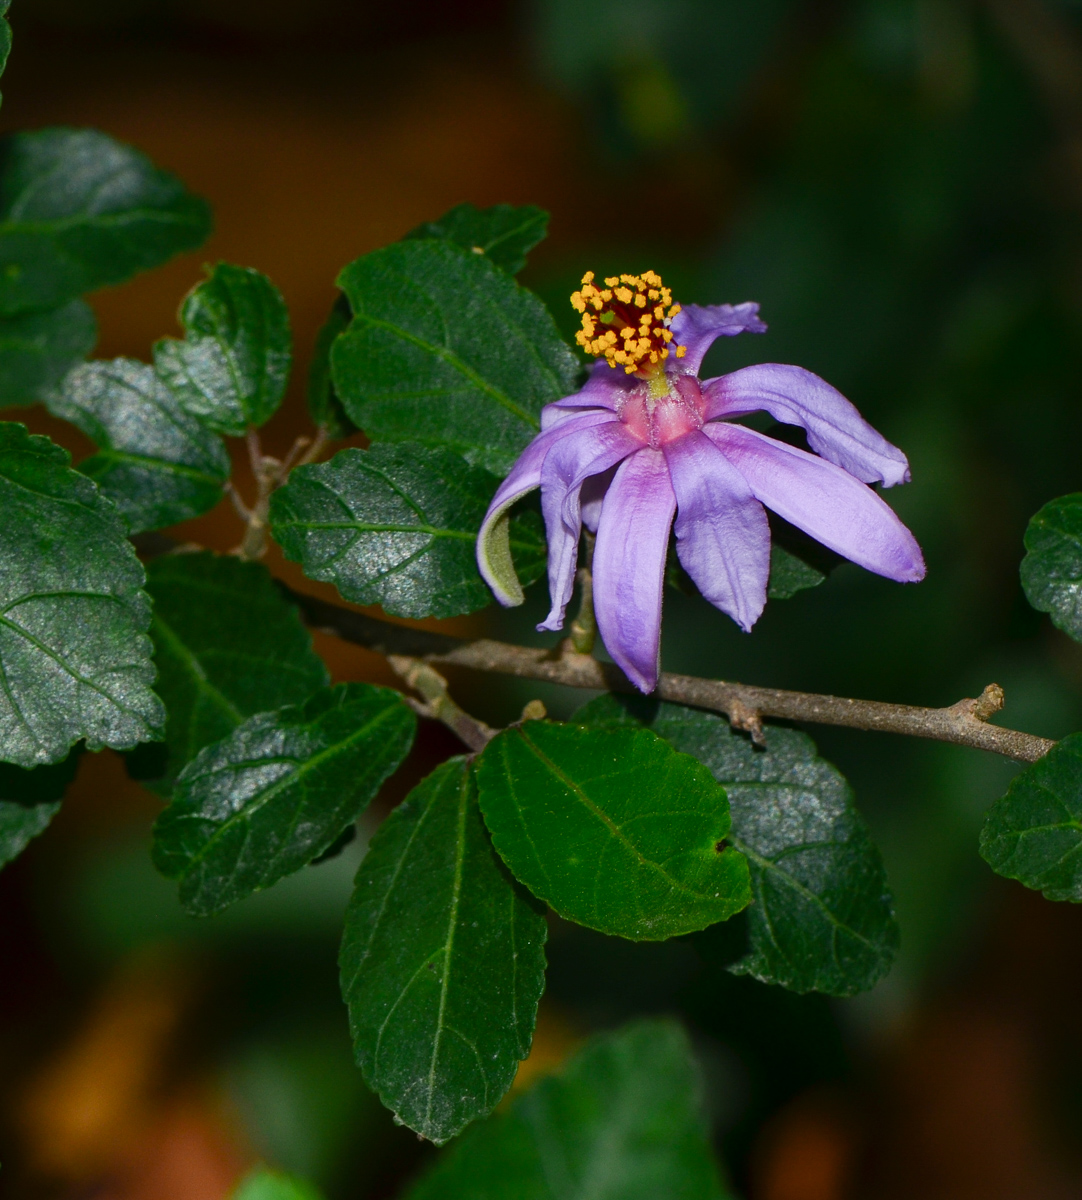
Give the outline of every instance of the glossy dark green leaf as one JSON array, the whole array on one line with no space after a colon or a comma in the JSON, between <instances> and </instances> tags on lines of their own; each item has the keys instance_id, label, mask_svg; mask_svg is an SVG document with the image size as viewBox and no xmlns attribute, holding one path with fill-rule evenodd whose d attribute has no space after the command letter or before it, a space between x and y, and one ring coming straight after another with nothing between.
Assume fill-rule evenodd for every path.
<instances>
[{"instance_id":1,"label":"glossy dark green leaf","mask_svg":"<svg viewBox=\"0 0 1082 1200\"><path fill-rule=\"evenodd\" d=\"M447 241L406 240L368 254L346 267L338 278L355 316L347 331L336 339L331 356L335 387L350 418L375 441L413 440L453 448L471 461L503 475L538 430L542 405L574 392L578 366L541 301L486 258Z\"/></svg>"},{"instance_id":2,"label":"glossy dark green leaf","mask_svg":"<svg viewBox=\"0 0 1082 1200\"><path fill-rule=\"evenodd\" d=\"M169 791L179 771L204 747L225 737L250 716L300 702L328 682L326 667L313 650L310 634L262 564L206 553L162 555L147 566L147 589L155 603L151 632L159 675L157 689L168 709L164 748L156 763L145 761L152 756L142 752L133 773L141 777L158 777L155 790Z\"/></svg>"},{"instance_id":3,"label":"glossy dark green leaf","mask_svg":"<svg viewBox=\"0 0 1082 1200\"><path fill-rule=\"evenodd\" d=\"M1039 510L1029 523L1024 539L1027 552L1020 569L1023 587L1030 604L1040 611L1049 613L1054 624L1077 640L1082 641L1082 493L1074 493L1052 501Z\"/></svg>"},{"instance_id":4,"label":"glossy dark green leaf","mask_svg":"<svg viewBox=\"0 0 1082 1200\"><path fill-rule=\"evenodd\" d=\"M291 367L292 346L288 311L280 292L267 277L254 270L219 262L208 278L188 294L179 313L187 335L183 341L164 339L155 345L155 367L186 410L210 428L227 435L242 436L249 426L260 426L276 411L284 395Z\"/></svg>"},{"instance_id":5,"label":"glossy dark green leaf","mask_svg":"<svg viewBox=\"0 0 1082 1200\"><path fill-rule=\"evenodd\" d=\"M143 154L97 131L58 128L10 135L0 142L0 315L53 308L100 287L121 282L205 241L212 226L207 202L189 193L177 178L156 168Z\"/></svg>"},{"instance_id":6,"label":"glossy dark green leaf","mask_svg":"<svg viewBox=\"0 0 1082 1200\"><path fill-rule=\"evenodd\" d=\"M768 595L770 599L789 599L801 591L820 585L842 561L842 557L819 543L799 529L769 512L771 532L771 557Z\"/></svg>"},{"instance_id":7,"label":"glossy dark green leaf","mask_svg":"<svg viewBox=\"0 0 1082 1200\"><path fill-rule=\"evenodd\" d=\"M475 542L483 515L500 481L486 470L468 465L460 456L448 450L416 444L377 444L367 451L347 448L328 462L297 468L272 498L270 514L272 532L287 557L300 563L309 578L333 582L345 599L361 604L381 604L387 613L411 618L452 616L485 607L492 599L476 567ZM511 540L516 566L524 585L533 581L544 571L545 541L539 522L529 513L512 521Z\"/></svg>"},{"instance_id":8,"label":"glossy dark green leaf","mask_svg":"<svg viewBox=\"0 0 1082 1200\"><path fill-rule=\"evenodd\" d=\"M478 808L472 769L467 760L458 757L443 764L419 784L380 827L361 866L347 916L340 958L342 989L348 1007L357 1060L367 1082L402 1123L440 1145L473 1120L490 1112L512 1083L520 1060L529 1053L539 998L544 988L546 923L542 909L513 882L492 847Z\"/></svg>"},{"instance_id":9,"label":"glossy dark green leaf","mask_svg":"<svg viewBox=\"0 0 1082 1200\"><path fill-rule=\"evenodd\" d=\"M436 221L422 223L405 236L410 239L424 238L445 239L473 252L486 255L499 267L513 276L525 266L527 253L546 236L549 217L547 212L535 206L515 206L500 204L481 210L466 202L453 208Z\"/></svg>"},{"instance_id":10,"label":"glossy dark green leaf","mask_svg":"<svg viewBox=\"0 0 1082 1200\"><path fill-rule=\"evenodd\" d=\"M718 715L650 699L603 696L580 709L574 719L603 727L643 724L707 766L728 794L732 818L730 842L748 857L754 901L747 911L749 952L729 969L800 992L819 991L844 997L869 988L888 971L897 951L899 936L881 857L855 805L847 781L833 766L818 756L813 741L801 732L774 726L765 727L766 749L759 749Z\"/></svg>"},{"instance_id":11,"label":"glossy dark green leaf","mask_svg":"<svg viewBox=\"0 0 1082 1200\"><path fill-rule=\"evenodd\" d=\"M155 823L153 859L164 875L180 880L180 902L192 915L210 915L294 872L324 852L375 796L384 780L399 766L411 747L417 718L397 691L352 682L319 690L304 703L253 716L222 741L206 746L180 774L172 802Z\"/></svg>"},{"instance_id":12,"label":"glossy dark green leaf","mask_svg":"<svg viewBox=\"0 0 1082 1200\"><path fill-rule=\"evenodd\" d=\"M981 834L981 855L997 873L1040 891L1048 900L1082 902L1082 733L1074 733L1062 739L1043 757L1012 779L1006 794L991 807Z\"/></svg>"},{"instance_id":13,"label":"glossy dark green leaf","mask_svg":"<svg viewBox=\"0 0 1082 1200\"><path fill-rule=\"evenodd\" d=\"M221 499L231 464L223 442L185 411L149 365L130 359L121 358L84 364L70 373L61 391L48 399L50 412L77 425L99 448L99 452L79 465L80 471L92 478L123 514L132 533L164 527L209 511Z\"/></svg>"},{"instance_id":14,"label":"glossy dark green leaf","mask_svg":"<svg viewBox=\"0 0 1082 1200\"><path fill-rule=\"evenodd\" d=\"M685 1033L670 1021L643 1021L593 1039L554 1077L545 1078L514 1100L509 1111L472 1130L437 1162L436 1166L408 1194L408 1200L641 1200L721 1200L724 1195L703 1115L701 1079Z\"/></svg>"},{"instance_id":15,"label":"glossy dark green leaf","mask_svg":"<svg viewBox=\"0 0 1082 1200\"><path fill-rule=\"evenodd\" d=\"M731 826L725 793L703 765L643 728L592 728L532 721L503 731L487 746L478 763L480 805L497 849L514 876L562 916L602 932L637 940L661 940L706 927L742 909L750 900L748 866L742 854L724 843Z\"/></svg>"},{"instance_id":16,"label":"glossy dark green leaf","mask_svg":"<svg viewBox=\"0 0 1082 1200\"><path fill-rule=\"evenodd\" d=\"M0 759L25 767L62 760L75 742L85 738L89 747L125 749L157 736L165 718L161 703L149 687L154 677L150 639L145 635L151 608L142 587L145 575L126 536L122 518L90 480L69 468L70 455L43 436L30 436L22 424L0 423L0 563L0 745Z\"/></svg>"},{"instance_id":17,"label":"glossy dark green leaf","mask_svg":"<svg viewBox=\"0 0 1082 1200\"><path fill-rule=\"evenodd\" d=\"M259 1166L244 1178L232 1196L232 1200L322 1200L321 1194L315 1186L304 1180Z\"/></svg>"},{"instance_id":18,"label":"glossy dark green leaf","mask_svg":"<svg viewBox=\"0 0 1082 1200\"><path fill-rule=\"evenodd\" d=\"M787 599L806 589L817 586L825 580L826 575L795 555L775 543L771 548L770 570L768 586L768 598L773 599Z\"/></svg>"},{"instance_id":19,"label":"glossy dark green leaf","mask_svg":"<svg viewBox=\"0 0 1082 1200\"><path fill-rule=\"evenodd\" d=\"M29 770L7 763L0 764L0 867L19 855L30 841L45 829L59 810L66 789L75 777L82 751L78 746L62 762Z\"/></svg>"},{"instance_id":20,"label":"glossy dark green leaf","mask_svg":"<svg viewBox=\"0 0 1082 1200\"><path fill-rule=\"evenodd\" d=\"M340 293L327 320L318 334L309 370L307 394L309 412L315 425L325 430L330 439L340 440L358 431L347 415L335 390L331 373L330 354L334 341L349 325L352 315L346 295Z\"/></svg>"},{"instance_id":21,"label":"glossy dark green leaf","mask_svg":"<svg viewBox=\"0 0 1082 1200\"><path fill-rule=\"evenodd\" d=\"M28 313L0 319L0 406L29 404L46 399L72 369L90 353L96 341L97 329L93 311L80 299L58 308L37 313Z\"/></svg>"}]
</instances>

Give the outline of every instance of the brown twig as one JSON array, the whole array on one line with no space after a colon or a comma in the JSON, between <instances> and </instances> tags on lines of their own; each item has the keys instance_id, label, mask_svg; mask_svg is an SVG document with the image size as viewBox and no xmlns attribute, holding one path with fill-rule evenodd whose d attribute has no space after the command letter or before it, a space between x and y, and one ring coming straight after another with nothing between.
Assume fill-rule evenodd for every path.
<instances>
[{"instance_id":1,"label":"brown twig","mask_svg":"<svg viewBox=\"0 0 1082 1200\"><path fill-rule=\"evenodd\" d=\"M398 676L423 697L423 703L413 702L413 708L423 716L440 721L455 733L472 752L482 751L496 731L470 715L460 708L449 695L447 681L433 668L419 659L390 653L387 661Z\"/></svg>"},{"instance_id":2,"label":"brown twig","mask_svg":"<svg viewBox=\"0 0 1082 1200\"><path fill-rule=\"evenodd\" d=\"M663 672L654 695L661 699L724 713L734 725L757 735L764 717L848 727L938 740L990 751L1024 763L1038 760L1055 744L1051 740L987 723L989 718L1004 707L1004 691L996 684L989 685L977 699L964 699L947 708L931 708L789 691ZM438 666L451 666L554 683L577 688L633 693L635 689L616 666L576 652L567 640L554 650L517 646L488 639L468 640L392 624L286 588L309 624L386 655L405 655Z\"/></svg>"}]
</instances>

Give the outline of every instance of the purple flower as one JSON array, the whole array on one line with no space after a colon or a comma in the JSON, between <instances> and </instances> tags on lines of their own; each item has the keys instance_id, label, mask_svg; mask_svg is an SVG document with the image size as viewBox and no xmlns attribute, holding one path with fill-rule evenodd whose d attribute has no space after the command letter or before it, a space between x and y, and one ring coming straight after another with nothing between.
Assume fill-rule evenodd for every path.
<instances>
[{"instance_id":1,"label":"purple flower","mask_svg":"<svg viewBox=\"0 0 1082 1200\"><path fill-rule=\"evenodd\" d=\"M916 539L869 484L892 486L910 480L907 458L864 420L853 405L822 379L799 367L764 363L705 381L697 377L702 358L716 337L766 330L755 303L679 308L654 273L608 279L600 289L589 272L571 301L584 317L578 343L602 356L581 391L544 407L541 428L496 492L476 543L480 572L502 605L517 605L524 600L507 545L509 509L521 496L540 486L549 550L550 613L539 629L559 630L573 590L582 525L597 533L593 562L595 611L599 630L610 655L638 688L647 693L657 684L663 584L669 537L674 518L678 559L704 596L749 632L765 607L771 541L764 505L823 544L869 570L903 583L922 580L926 569ZM814 455L735 423L732 419L759 410L804 429Z\"/></svg>"}]
</instances>

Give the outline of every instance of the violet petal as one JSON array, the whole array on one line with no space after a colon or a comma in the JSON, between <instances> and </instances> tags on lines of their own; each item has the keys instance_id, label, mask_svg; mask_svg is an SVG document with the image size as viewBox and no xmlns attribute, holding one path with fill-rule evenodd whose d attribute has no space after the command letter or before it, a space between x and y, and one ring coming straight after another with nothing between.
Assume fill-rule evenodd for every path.
<instances>
[{"instance_id":1,"label":"violet petal","mask_svg":"<svg viewBox=\"0 0 1082 1200\"><path fill-rule=\"evenodd\" d=\"M677 501L676 533L678 557L704 597L749 633L765 607L770 564L770 532L765 510L753 495L748 483L709 438L695 430L663 447Z\"/></svg>"},{"instance_id":2,"label":"violet petal","mask_svg":"<svg viewBox=\"0 0 1082 1200\"><path fill-rule=\"evenodd\" d=\"M514 606L523 603L524 596L514 568L509 541L509 510L516 501L540 485L541 468L548 451L561 439L583 429L615 420L609 410L590 410L535 436L523 452L497 490L482 522L476 545L476 554L479 571L501 605Z\"/></svg>"},{"instance_id":3,"label":"violet petal","mask_svg":"<svg viewBox=\"0 0 1082 1200\"><path fill-rule=\"evenodd\" d=\"M818 454L866 483L882 482L889 487L911 480L907 457L860 416L859 410L836 389L811 372L797 366L761 363L703 383L706 405L705 420L710 421L762 410L769 412L778 421L803 427L807 432L809 444Z\"/></svg>"},{"instance_id":4,"label":"violet petal","mask_svg":"<svg viewBox=\"0 0 1082 1200\"><path fill-rule=\"evenodd\" d=\"M736 305L717 305L709 306L685 305L672 319L670 327L676 343L686 347L685 355L681 359L669 358L669 364L675 370L697 375L704 356L714 341L720 336L733 336L744 332L765 333L768 326L758 317L759 305L753 301Z\"/></svg>"},{"instance_id":5,"label":"violet petal","mask_svg":"<svg viewBox=\"0 0 1082 1200\"><path fill-rule=\"evenodd\" d=\"M915 537L875 491L833 463L741 426L721 423L705 426L704 431L747 481L755 498L824 545L870 571L901 582L916 582L925 576L925 564Z\"/></svg>"},{"instance_id":6,"label":"violet petal","mask_svg":"<svg viewBox=\"0 0 1082 1200\"><path fill-rule=\"evenodd\" d=\"M545 621L537 629L554 631L562 628L566 609L574 586L581 528L580 490L586 479L606 471L643 446L624 425L610 416L608 423L583 429L556 442L545 457L541 473L542 504L548 544L548 573L551 609Z\"/></svg>"},{"instance_id":7,"label":"violet petal","mask_svg":"<svg viewBox=\"0 0 1082 1200\"><path fill-rule=\"evenodd\" d=\"M588 379L581 390L545 406L541 414L541 426L544 431L563 417L564 412L592 408L605 408L613 412L624 395L642 382L635 377L628 375L622 370L612 368L602 359L593 365Z\"/></svg>"},{"instance_id":8,"label":"violet petal","mask_svg":"<svg viewBox=\"0 0 1082 1200\"><path fill-rule=\"evenodd\" d=\"M659 451L645 447L622 462L604 499L593 560L595 612L602 640L614 660L638 689L648 693L657 685L663 584L671 523L676 503L664 455Z\"/></svg>"}]
</instances>

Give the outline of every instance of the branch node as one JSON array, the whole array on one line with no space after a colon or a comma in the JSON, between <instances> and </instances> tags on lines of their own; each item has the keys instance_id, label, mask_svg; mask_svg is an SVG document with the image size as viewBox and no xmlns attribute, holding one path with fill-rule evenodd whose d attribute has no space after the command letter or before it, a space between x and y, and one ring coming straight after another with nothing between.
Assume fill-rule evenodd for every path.
<instances>
[{"instance_id":1,"label":"branch node","mask_svg":"<svg viewBox=\"0 0 1082 1200\"><path fill-rule=\"evenodd\" d=\"M387 656L388 663L406 684L422 695L424 703L410 702L412 708L422 716L440 721L459 737L470 750L476 753L483 749L497 732L461 709L449 695L447 681L431 665L412 657L392 654Z\"/></svg>"},{"instance_id":2,"label":"branch node","mask_svg":"<svg viewBox=\"0 0 1082 1200\"><path fill-rule=\"evenodd\" d=\"M758 710L746 705L740 698L733 698L728 707L728 715L730 722L733 727L750 734L752 742L757 746L765 748L766 743L761 714Z\"/></svg>"}]
</instances>

